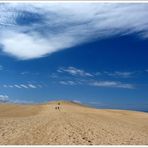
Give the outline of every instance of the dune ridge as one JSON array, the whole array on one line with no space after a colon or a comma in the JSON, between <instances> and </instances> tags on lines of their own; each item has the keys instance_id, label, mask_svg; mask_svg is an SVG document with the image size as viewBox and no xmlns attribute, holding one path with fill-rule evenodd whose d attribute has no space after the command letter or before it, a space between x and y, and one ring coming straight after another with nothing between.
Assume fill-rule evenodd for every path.
<instances>
[{"instance_id":1,"label":"dune ridge","mask_svg":"<svg viewBox=\"0 0 148 148\"><path fill-rule=\"evenodd\" d=\"M148 113L133 111L100 109L90 108L87 105L86 107L80 104L71 102L63 101L53 101L46 104L30 105L6 104L0 104L0 145L148 145ZM59 110L54 108L59 106ZM60 103L60 105L57 104Z\"/></svg>"}]
</instances>

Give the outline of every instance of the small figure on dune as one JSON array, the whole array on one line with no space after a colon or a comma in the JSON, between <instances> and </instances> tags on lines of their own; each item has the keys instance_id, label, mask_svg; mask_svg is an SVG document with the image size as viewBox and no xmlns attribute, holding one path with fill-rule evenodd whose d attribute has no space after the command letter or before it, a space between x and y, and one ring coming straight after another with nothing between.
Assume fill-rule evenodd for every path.
<instances>
[{"instance_id":1,"label":"small figure on dune","mask_svg":"<svg viewBox=\"0 0 148 148\"><path fill-rule=\"evenodd\" d=\"M58 110L60 110L60 102L58 102Z\"/></svg>"},{"instance_id":2,"label":"small figure on dune","mask_svg":"<svg viewBox=\"0 0 148 148\"><path fill-rule=\"evenodd\" d=\"M61 107L57 106L56 105L55 110L60 110L60 108Z\"/></svg>"},{"instance_id":3,"label":"small figure on dune","mask_svg":"<svg viewBox=\"0 0 148 148\"><path fill-rule=\"evenodd\" d=\"M59 110L60 112L60 102L57 103L58 106L55 107L55 110Z\"/></svg>"}]
</instances>

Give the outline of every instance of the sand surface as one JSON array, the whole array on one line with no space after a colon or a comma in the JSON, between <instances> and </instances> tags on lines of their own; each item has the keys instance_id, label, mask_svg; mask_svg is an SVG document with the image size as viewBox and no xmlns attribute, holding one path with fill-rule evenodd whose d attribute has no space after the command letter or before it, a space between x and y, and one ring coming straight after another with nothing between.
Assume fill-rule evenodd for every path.
<instances>
[{"instance_id":1,"label":"sand surface","mask_svg":"<svg viewBox=\"0 0 148 148\"><path fill-rule=\"evenodd\" d=\"M0 144L3 145L27 145L65 145L126 145L148 145L148 113L130 111L114 110L102 110L85 107L75 104L67 102L61 102L60 106L60 110L56 110L57 102L51 102L51 103L39 105L20 105L4 104L0 104Z\"/></svg>"}]
</instances>

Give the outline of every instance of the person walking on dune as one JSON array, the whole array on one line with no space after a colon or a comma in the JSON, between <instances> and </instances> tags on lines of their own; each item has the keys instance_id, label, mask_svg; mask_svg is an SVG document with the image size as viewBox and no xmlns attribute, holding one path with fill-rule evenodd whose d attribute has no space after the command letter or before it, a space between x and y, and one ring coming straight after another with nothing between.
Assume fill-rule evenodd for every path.
<instances>
[{"instance_id":1,"label":"person walking on dune","mask_svg":"<svg viewBox=\"0 0 148 148\"><path fill-rule=\"evenodd\" d=\"M55 110L59 110L60 112L60 102L58 102L58 106L55 107Z\"/></svg>"}]
</instances>

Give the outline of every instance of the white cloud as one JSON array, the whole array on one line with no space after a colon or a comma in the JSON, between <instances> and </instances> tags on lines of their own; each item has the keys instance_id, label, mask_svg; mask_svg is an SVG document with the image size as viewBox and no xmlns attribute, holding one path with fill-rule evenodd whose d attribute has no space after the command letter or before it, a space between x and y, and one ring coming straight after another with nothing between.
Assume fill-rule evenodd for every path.
<instances>
[{"instance_id":1,"label":"white cloud","mask_svg":"<svg viewBox=\"0 0 148 148\"><path fill-rule=\"evenodd\" d=\"M8 102L9 101L9 97L6 95L0 95L0 102Z\"/></svg>"},{"instance_id":2,"label":"white cloud","mask_svg":"<svg viewBox=\"0 0 148 148\"><path fill-rule=\"evenodd\" d=\"M36 86L32 84L28 84L29 87L32 88L38 88Z\"/></svg>"},{"instance_id":3,"label":"white cloud","mask_svg":"<svg viewBox=\"0 0 148 148\"><path fill-rule=\"evenodd\" d=\"M23 84L19 85L23 88L28 88L28 86Z\"/></svg>"},{"instance_id":4,"label":"white cloud","mask_svg":"<svg viewBox=\"0 0 148 148\"><path fill-rule=\"evenodd\" d=\"M136 71L131 71L133 72L127 71L112 71L114 72L109 71L105 71L103 72L96 72L95 75L98 76L109 76L119 78L129 78L133 76L133 75L137 73Z\"/></svg>"},{"instance_id":5,"label":"white cloud","mask_svg":"<svg viewBox=\"0 0 148 148\"><path fill-rule=\"evenodd\" d=\"M73 81L61 81L58 83L65 85L76 85L77 83Z\"/></svg>"},{"instance_id":6,"label":"white cloud","mask_svg":"<svg viewBox=\"0 0 148 148\"><path fill-rule=\"evenodd\" d=\"M90 85L92 86L103 87L107 87L120 88L134 89L134 86L131 84L124 83L113 81L93 81L95 82L91 82Z\"/></svg>"},{"instance_id":7,"label":"white cloud","mask_svg":"<svg viewBox=\"0 0 148 148\"><path fill-rule=\"evenodd\" d=\"M107 76L119 77L123 78L127 78L131 77L134 73L135 72L126 72L117 71L113 72L105 72L105 74L109 75Z\"/></svg>"},{"instance_id":8,"label":"white cloud","mask_svg":"<svg viewBox=\"0 0 148 148\"><path fill-rule=\"evenodd\" d=\"M58 83L65 85L69 84L65 81L61 81Z\"/></svg>"},{"instance_id":9,"label":"white cloud","mask_svg":"<svg viewBox=\"0 0 148 148\"><path fill-rule=\"evenodd\" d=\"M125 83L123 83L119 81L99 81L91 79L86 79L82 81L80 80L71 81L73 80L70 81L66 80L59 81L60 84L65 85L72 85L70 86L77 85L83 85L101 87L116 88L132 89L136 88L135 87L133 84Z\"/></svg>"},{"instance_id":10,"label":"white cloud","mask_svg":"<svg viewBox=\"0 0 148 148\"><path fill-rule=\"evenodd\" d=\"M19 85L15 84L14 87L19 88L23 88Z\"/></svg>"},{"instance_id":11,"label":"white cloud","mask_svg":"<svg viewBox=\"0 0 148 148\"><path fill-rule=\"evenodd\" d=\"M91 77L92 77L94 76L90 73L83 71L85 70L74 68L76 67L69 67L65 68L61 68L56 71L60 73L61 73L65 72L72 75L77 76L88 77L86 76Z\"/></svg>"},{"instance_id":12,"label":"white cloud","mask_svg":"<svg viewBox=\"0 0 148 148\"><path fill-rule=\"evenodd\" d=\"M56 71L59 73L67 73L75 77L65 77L65 80L63 76L62 78L63 80L58 82L61 84L66 85L81 85L103 87L115 88L119 88L134 89L135 87L135 85L131 84L125 82L115 81L108 80L98 81L98 78L94 76L108 76L122 78L129 78L134 74L137 72L119 72L121 71L109 72L108 71L102 72L90 73L83 71L85 70L78 69L74 67L68 67L66 68L60 68ZM78 76L83 76L81 77L76 77ZM70 81L67 79L71 79ZM60 75L59 78L60 80Z\"/></svg>"},{"instance_id":13,"label":"white cloud","mask_svg":"<svg viewBox=\"0 0 148 148\"><path fill-rule=\"evenodd\" d=\"M2 51L9 55L16 57L20 59L24 60L42 57L50 54L54 52L78 45L87 42L94 40L108 37L118 35L122 35L136 33L139 37L146 38L148 37L148 4L146 3L137 4L133 3L132 4L128 3L121 4L111 3L76 3L72 4L67 2L59 4L56 2L54 3L38 3L32 4L10 3L4 4L0 6L1 11L0 18L0 29L1 33L0 38L0 44L3 46ZM24 22L24 24L20 24L24 21L18 21L27 19L28 17L28 21Z\"/></svg>"},{"instance_id":14,"label":"white cloud","mask_svg":"<svg viewBox=\"0 0 148 148\"><path fill-rule=\"evenodd\" d=\"M73 100L73 102L81 104L81 101L77 100Z\"/></svg>"},{"instance_id":15,"label":"white cloud","mask_svg":"<svg viewBox=\"0 0 148 148\"><path fill-rule=\"evenodd\" d=\"M16 99L14 100L15 99L11 100L12 103L19 104L34 104L36 102L29 100L22 100Z\"/></svg>"},{"instance_id":16,"label":"white cloud","mask_svg":"<svg viewBox=\"0 0 148 148\"><path fill-rule=\"evenodd\" d=\"M8 103L6 102L13 103L17 103L26 104L30 104L35 103L33 101L29 101L28 99L28 101L22 100L14 100L10 99L8 95L0 95L0 103Z\"/></svg>"},{"instance_id":17,"label":"white cloud","mask_svg":"<svg viewBox=\"0 0 148 148\"><path fill-rule=\"evenodd\" d=\"M4 84L3 87L6 88L19 88L17 89L25 88L26 89L31 88L35 89L33 88L42 88L44 87L40 84L36 84L36 85L29 83L31 84L14 84L8 85ZM69 81L69 83L70 83L70 82Z\"/></svg>"},{"instance_id":18,"label":"white cloud","mask_svg":"<svg viewBox=\"0 0 148 148\"><path fill-rule=\"evenodd\" d=\"M59 50L60 46L63 48L65 48L69 47L68 45L70 42L70 38L65 37L61 35L62 36L53 37L49 40L45 38L44 38L39 35L35 33L27 34L19 32L11 31L5 31L4 35L2 36L1 43L4 46L3 51L6 53L10 54L11 56L15 56L19 58L20 59L26 60L27 59L37 58L45 56L47 54L49 54ZM65 43L68 42L68 44ZM18 41L19 39L19 43ZM27 45L29 46L26 46Z\"/></svg>"}]
</instances>

